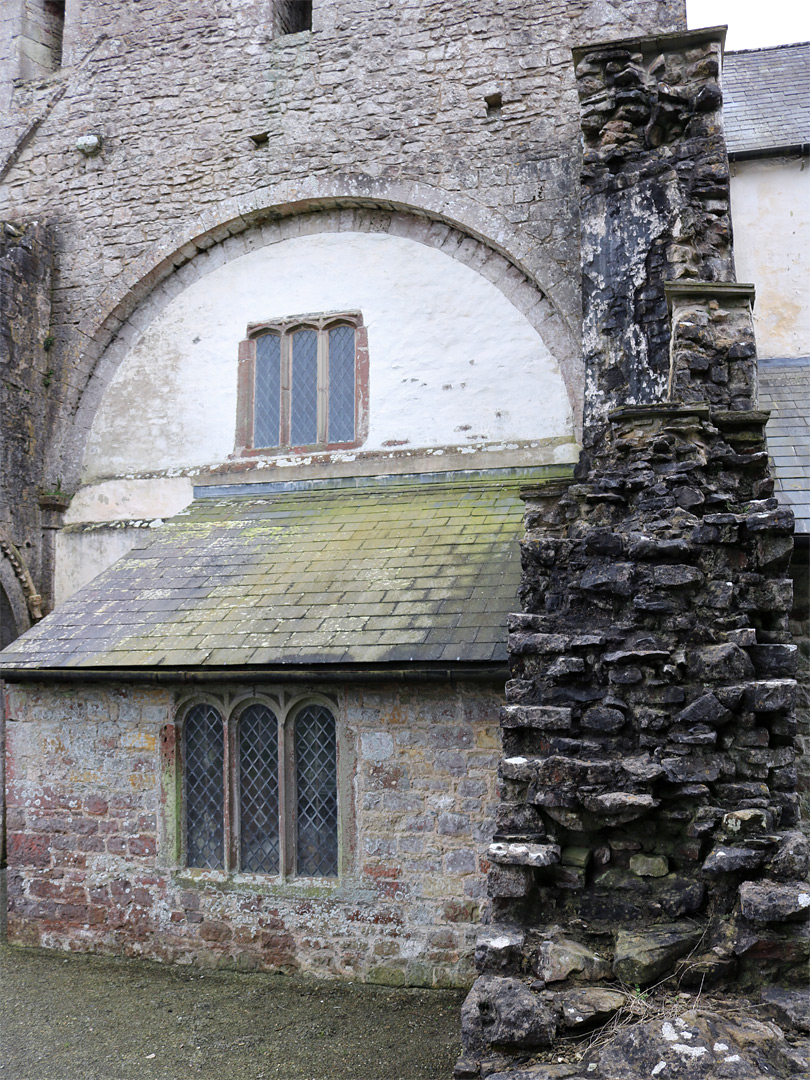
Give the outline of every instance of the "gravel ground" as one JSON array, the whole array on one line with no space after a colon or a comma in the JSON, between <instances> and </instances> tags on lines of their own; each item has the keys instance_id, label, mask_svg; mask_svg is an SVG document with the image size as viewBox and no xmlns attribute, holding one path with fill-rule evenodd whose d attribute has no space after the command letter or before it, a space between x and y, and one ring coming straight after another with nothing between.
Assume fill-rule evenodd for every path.
<instances>
[{"instance_id":1,"label":"gravel ground","mask_svg":"<svg viewBox=\"0 0 810 1080\"><path fill-rule=\"evenodd\" d=\"M216 1080L448 1080L459 1049L461 992L400 989L276 976L172 967L139 960L79 955L1 945L0 950L0 1080L184 1080L189 1077Z\"/></svg>"}]
</instances>

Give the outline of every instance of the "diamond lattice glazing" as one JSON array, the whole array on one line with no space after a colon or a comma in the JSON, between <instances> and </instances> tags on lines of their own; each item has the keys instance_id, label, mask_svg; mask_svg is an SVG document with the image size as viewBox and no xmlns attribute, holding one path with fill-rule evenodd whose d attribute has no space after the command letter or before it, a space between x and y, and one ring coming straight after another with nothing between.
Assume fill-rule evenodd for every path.
<instances>
[{"instance_id":1,"label":"diamond lattice glazing","mask_svg":"<svg viewBox=\"0 0 810 1080\"><path fill-rule=\"evenodd\" d=\"M296 869L299 876L331 877L337 875L338 863L337 818L337 772L335 719L324 706L311 705L301 710L295 718L295 745L297 816Z\"/></svg>"},{"instance_id":2,"label":"diamond lattice glazing","mask_svg":"<svg viewBox=\"0 0 810 1080\"><path fill-rule=\"evenodd\" d=\"M278 727L277 719L273 711L264 705L257 704L251 706L242 713L239 723L240 812L240 868L244 871L260 873L278 873L280 852L279 825Z\"/></svg>"},{"instance_id":3,"label":"diamond lattice glazing","mask_svg":"<svg viewBox=\"0 0 810 1080\"><path fill-rule=\"evenodd\" d=\"M340 326L329 330L329 392L328 443L352 442L355 436L355 329L349 326Z\"/></svg>"},{"instance_id":4,"label":"diamond lattice glazing","mask_svg":"<svg viewBox=\"0 0 810 1080\"><path fill-rule=\"evenodd\" d=\"M315 444L318 438L317 419L317 333L313 330L300 330L292 335L292 389L291 412L291 442L293 446Z\"/></svg>"},{"instance_id":5,"label":"diamond lattice glazing","mask_svg":"<svg viewBox=\"0 0 810 1080\"><path fill-rule=\"evenodd\" d=\"M281 340L278 334L268 333L258 338L256 342L256 356L254 402L254 427L253 446L258 447L274 447L280 444L280 405L281 383L280 366Z\"/></svg>"},{"instance_id":6,"label":"diamond lattice glazing","mask_svg":"<svg viewBox=\"0 0 810 1080\"><path fill-rule=\"evenodd\" d=\"M189 866L216 869L224 869L224 731L222 718L216 709L206 703L191 708L184 725L185 795L186 819L186 857Z\"/></svg>"}]
</instances>

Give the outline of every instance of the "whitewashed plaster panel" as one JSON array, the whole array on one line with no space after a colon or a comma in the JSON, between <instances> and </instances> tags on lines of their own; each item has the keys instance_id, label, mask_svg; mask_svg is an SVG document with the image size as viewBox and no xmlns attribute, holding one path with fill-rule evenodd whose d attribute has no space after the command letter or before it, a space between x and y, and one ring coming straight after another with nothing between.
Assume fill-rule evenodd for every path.
<instances>
[{"instance_id":1,"label":"whitewashed plaster panel","mask_svg":"<svg viewBox=\"0 0 810 1080\"><path fill-rule=\"evenodd\" d=\"M237 346L250 322L317 311L361 310L368 329L370 365L370 426L362 451L384 451L388 445L425 448L447 445L474 446L573 438L571 409L558 365L538 333L495 285L471 268L439 251L402 237L385 234L329 233L300 236L248 253L222 265L182 290L147 327L140 326L137 312L122 333L131 335L132 345L108 387L93 423L84 465L84 481L209 466L226 460L233 451L236 408Z\"/></svg>"},{"instance_id":2,"label":"whitewashed plaster panel","mask_svg":"<svg viewBox=\"0 0 810 1080\"><path fill-rule=\"evenodd\" d=\"M733 166L731 188L737 280L755 283L757 292L754 313L758 352L761 357L790 358L810 355L810 170L806 166L806 158L776 158L768 160L735 162Z\"/></svg>"}]
</instances>

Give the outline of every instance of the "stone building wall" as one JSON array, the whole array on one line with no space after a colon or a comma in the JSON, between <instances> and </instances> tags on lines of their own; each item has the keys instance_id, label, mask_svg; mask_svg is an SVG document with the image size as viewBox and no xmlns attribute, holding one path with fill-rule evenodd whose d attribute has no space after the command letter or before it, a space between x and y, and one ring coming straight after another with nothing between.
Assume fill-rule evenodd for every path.
<instances>
[{"instance_id":1,"label":"stone building wall","mask_svg":"<svg viewBox=\"0 0 810 1080\"><path fill-rule=\"evenodd\" d=\"M549 296L570 351L576 352L579 316L576 178L579 144L569 46L590 36L680 25L683 3L511 3L459 4L451 18L447 3L315 3L312 31L274 37L269 3L219 3L188 7L156 2L68 5L62 70L49 83L22 83L13 92L7 168L0 193L0 212L23 221L42 214L54 225L60 270L54 293L54 347L64 359L65 422L81 400L99 352L150 288L185 261L258 218L322 206L361 204L410 207L427 216L456 222L519 264ZM49 466L54 476L68 474L75 463L61 460L57 439ZM98 134L102 140L97 154L76 149L79 138Z\"/></svg>"},{"instance_id":2,"label":"stone building wall","mask_svg":"<svg viewBox=\"0 0 810 1080\"><path fill-rule=\"evenodd\" d=\"M498 688L358 686L338 691L338 722L350 806L343 806L345 872L337 883L309 879L281 884L264 876L183 869L171 862L177 824L172 783L167 781L166 725L178 698L169 688L95 685L56 686L7 686L9 940L72 950L108 951L181 962L340 976L392 984L449 986L470 984L474 928L485 888L483 855L493 828L497 756Z\"/></svg>"}]
</instances>

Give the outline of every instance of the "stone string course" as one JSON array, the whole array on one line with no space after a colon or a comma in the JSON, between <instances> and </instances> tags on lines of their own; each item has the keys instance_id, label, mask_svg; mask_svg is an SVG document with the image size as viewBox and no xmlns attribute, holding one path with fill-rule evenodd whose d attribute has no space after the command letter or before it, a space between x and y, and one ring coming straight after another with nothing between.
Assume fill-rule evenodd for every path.
<instances>
[{"instance_id":1,"label":"stone string course","mask_svg":"<svg viewBox=\"0 0 810 1080\"><path fill-rule=\"evenodd\" d=\"M583 168L583 234L600 239L601 256L584 246L586 282L607 262L621 269L595 294L586 293L585 322L589 351L586 447L576 481L527 489L520 613L509 618L510 680L501 719L500 797L488 877L490 907L476 947L477 978L462 1012L464 1050L455 1077L522 1076L511 1065L561 1037L591 1030L614 1015L630 990L670 979L673 988L738 987L753 993L764 979L798 985L805 979L810 946L807 838L801 832L795 763L797 646L791 642L793 515L774 500L764 433L767 414L756 410L755 355L748 292L730 280L727 173L718 126L717 42L686 34L681 41L631 43L582 54L578 64L587 148ZM690 180L689 198L656 198L656 218L631 213L662 160L676 161ZM668 74L666 128L654 120L663 89L648 73ZM635 293L629 285L642 263L650 276ZM671 350L664 341L668 294L672 307ZM633 309L625 301L643 294L647 301ZM683 222L693 225L687 244Z\"/></svg>"}]
</instances>

